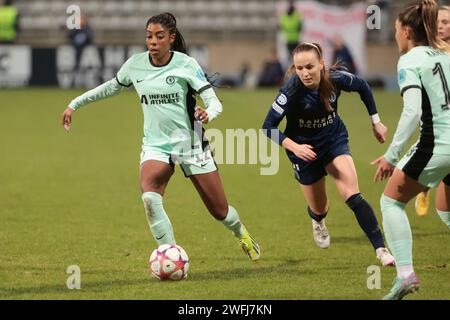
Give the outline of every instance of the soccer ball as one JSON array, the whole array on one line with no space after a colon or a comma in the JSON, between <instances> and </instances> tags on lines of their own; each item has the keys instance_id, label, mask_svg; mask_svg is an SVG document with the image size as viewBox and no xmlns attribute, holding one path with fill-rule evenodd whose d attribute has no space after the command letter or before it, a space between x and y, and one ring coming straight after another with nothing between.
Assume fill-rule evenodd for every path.
<instances>
[{"instance_id":1,"label":"soccer ball","mask_svg":"<svg viewBox=\"0 0 450 320\"><path fill-rule=\"evenodd\" d=\"M189 259L187 254L183 248L175 244L163 244L153 251L150 257L149 262L151 274L158 279L162 281L165 280L182 280L186 278L188 273L189 267Z\"/></svg>"}]
</instances>

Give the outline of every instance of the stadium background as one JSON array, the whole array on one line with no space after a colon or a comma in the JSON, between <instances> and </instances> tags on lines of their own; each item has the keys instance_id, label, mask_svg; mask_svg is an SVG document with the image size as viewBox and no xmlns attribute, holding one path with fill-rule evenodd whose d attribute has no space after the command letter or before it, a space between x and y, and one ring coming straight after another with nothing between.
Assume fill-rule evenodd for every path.
<instances>
[{"instance_id":1,"label":"stadium background","mask_svg":"<svg viewBox=\"0 0 450 320\"><path fill-rule=\"evenodd\" d=\"M390 286L395 270L382 269L380 290L367 288L367 267L376 263L374 255L351 213L340 198L333 184L328 184L332 214L327 218L333 246L325 251L318 250L312 241L310 222L305 212L306 205L282 150L280 172L275 176L259 176L259 165L221 165L220 170L227 194L263 248L263 260L254 265L248 262L230 235L208 215L194 189L178 170L172 179L165 198L167 210L173 222L178 242L186 249L191 259L191 273L188 281L181 283L159 283L149 277L146 261L154 245L148 230L139 196L137 163L140 148L141 114L137 99L132 90L76 113L72 132L66 136L59 124L59 117L68 102L83 91L111 78L129 54L144 50L144 24L151 15L167 11L174 13L192 54L209 72L219 72L222 79L237 79L244 63L251 65L247 81L240 87L217 90L225 108L224 115L211 126L223 130L233 128L259 128L278 88L256 89L255 84L264 60L273 48L279 48L278 15L287 3L276 1L201 0L189 1L99 1L23 0L14 2L20 13L19 32L14 45L0 45L0 291L0 299L94 299L98 298L183 299L379 299ZM396 15L408 1L389 1L389 10L383 12L382 30L366 30L363 41L365 64L362 75L374 85L380 115L392 134L401 112L401 102L395 83L398 54L394 40L393 25ZM410 204L408 210L413 229L416 267L423 281L423 292L410 299L448 299L450 295L449 270L448 230L439 221L432 206L428 216L418 218ZM386 149L372 138L366 112L357 95L343 95L340 112L348 127L361 190L374 206L381 222L378 200L384 185L371 182L375 170L367 164ZM94 32L94 45L87 49L85 69L74 73L73 51L67 36L67 6L78 4ZM80 265L82 275L81 290L68 290L66 268L71 265ZM375 1L319 1L331 12L362 4L367 7ZM305 1L297 1L299 8Z\"/></svg>"}]
</instances>

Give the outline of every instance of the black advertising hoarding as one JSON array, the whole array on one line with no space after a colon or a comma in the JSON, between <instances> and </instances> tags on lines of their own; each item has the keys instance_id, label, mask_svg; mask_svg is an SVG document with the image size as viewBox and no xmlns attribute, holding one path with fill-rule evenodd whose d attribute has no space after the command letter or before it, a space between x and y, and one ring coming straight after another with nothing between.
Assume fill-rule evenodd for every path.
<instances>
[{"instance_id":1,"label":"black advertising hoarding","mask_svg":"<svg viewBox=\"0 0 450 320\"><path fill-rule=\"evenodd\" d=\"M48 86L57 86L63 88L91 88L111 79L115 76L121 65L125 62L127 58L136 53L146 51L145 47L141 46L133 46L129 47L121 46L107 46L103 47L91 46L86 47L79 53L71 46L62 46L55 48L32 48L28 46L4 45L0 45L0 87Z\"/></svg>"}]
</instances>

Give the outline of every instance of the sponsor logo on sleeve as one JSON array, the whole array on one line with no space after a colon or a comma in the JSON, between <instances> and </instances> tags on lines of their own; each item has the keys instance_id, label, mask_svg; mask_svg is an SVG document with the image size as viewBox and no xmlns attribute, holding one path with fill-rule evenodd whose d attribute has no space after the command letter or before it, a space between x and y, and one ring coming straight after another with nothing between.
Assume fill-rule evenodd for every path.
<instances>
[{"instance_id":1,"label":"sponsor logo on sleeve","mask_svg":"<svg viewBox=\"0 0 450 320\"><path fill-rule=\"evenodd\" d=\"M403 69L401 69L398 74L398 78L399 84L402 84L406 79L406 71Z\"/></svg>"},{"instance_id":2,"label":"sponsor logo on sleeve","mask_svg":"<svg viewBox=\"0 0 450 320\"><path fill-rule=\"evenodd\" d=\"M277 97L276 102L281 106L285 105L287 102L287 98L285 94L282 93Z\"/></svg>"},{"instance_id":3,"label":"sponsor logo on sleeve","mask_svg":"<svg viewBox=\"0 0 450 320\"><path fill-rule=\"evenodd\" d=\"M198 79L202 81L206 81L206 77L205 74L202 69L198 69L196 75Z\"/></svg>"},{"instance_id":4,"label":"sponsor logo on sleeve","mask_svg":"<svg viewBox=\"0 0 450 320\"><path fill-rule=\"evenodd\" d=\"M272 105L272 107L275 111L281 115L282 113L283 115L284 110L276 103L274 102Z\"/></svg>"}]
</instances>

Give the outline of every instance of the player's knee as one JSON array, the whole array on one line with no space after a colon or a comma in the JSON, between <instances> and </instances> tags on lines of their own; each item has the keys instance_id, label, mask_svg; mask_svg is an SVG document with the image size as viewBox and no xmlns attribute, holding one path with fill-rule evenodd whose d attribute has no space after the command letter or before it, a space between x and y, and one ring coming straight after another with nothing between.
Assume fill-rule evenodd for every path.
<instances>
[{"instance_id":1,"label":"player's knee","mask_svg":"<svg viewBox=\"0 0 450 320\"><path fill-rule=\"evenodd\" d=\"M217 220L221 220L225 219L228 213L229 207L228 208L228 203L224 202L222 203L218 203L211 207L209 211Z\"/></svg>"},{"instance_id":2,"label":"player's knee","mask_svg":"<svg viewBox=\"0 0 450 320\"><path fill-rule=\"evenodd\" d=\"M161 191L163 188L164 190L165 182L159 179L150 179L152 180L145 179L141 179L140 183L141 187L141 191L142 193L152 191Z\"/></svg>"}]
</instances>

